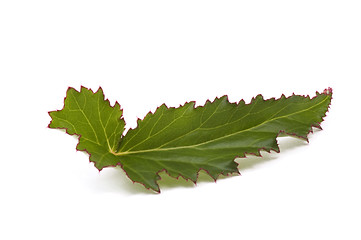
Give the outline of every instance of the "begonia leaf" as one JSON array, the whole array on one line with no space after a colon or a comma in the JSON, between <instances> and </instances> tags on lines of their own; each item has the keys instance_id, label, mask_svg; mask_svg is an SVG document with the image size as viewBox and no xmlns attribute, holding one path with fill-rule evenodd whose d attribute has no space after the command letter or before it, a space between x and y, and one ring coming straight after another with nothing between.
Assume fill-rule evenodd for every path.
<instances>
[{"instance_id":1,"label":"begonia leaf","mask_svg":"<svg viewBox=\"0 0 361 240\"><path fill-rule=\"evenodd\" d=\"M247 154L260 155L260 150L280 152L277 142L277 136L282 133L306 139L313 127L319 127L328 109L332 98L332 92L330 88L312 98L308 96L293 95L289 97L281 96L281 98L264 100L262 95L257 95L248 105L242 100L237 103L230 103L227 96L217 98L213 101L207 101L204 106L195 107L195 102L189 102L177 108L162 105L153 113L149 112L143 120L138 120L138 126L123 135L125 123L122 117L122 110L117 102L113 107L105 99L101 88L95 93L88 89L82 87L80 93L72 88L68 89L62 110L49 113L52 118L49 128L64 128L70 134L79 134L79 143L76 149L88 152L91 160L99 170L105 167L120 165L132 181L141 183L146 187L158 192L160 191L157 181L160 179L159 174L163 170L173 177L181 177L196 182L200 170L205 170L212 178L217 179L219 175L238 173L235 157L243 157Z\"/></svg>"}]
</instances>

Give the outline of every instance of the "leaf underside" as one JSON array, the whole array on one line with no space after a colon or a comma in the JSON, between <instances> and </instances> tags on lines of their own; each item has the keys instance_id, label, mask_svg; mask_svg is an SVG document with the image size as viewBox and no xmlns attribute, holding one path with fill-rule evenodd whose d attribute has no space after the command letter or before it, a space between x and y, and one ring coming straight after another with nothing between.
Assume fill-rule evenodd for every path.
<instances>
[{"instance_id":1,"label":"leaf underside","mask_svg":"<svg viewBox=\"0 0 361 240\"><path fill-rule=\"evenodd\" d=\"M280 132L307 140L307 136L314 126L319 128L328 109L332 98L332 92L330 88L321 93L316 93L316 97L293 95L289 97L281 96L281 98L264 100L262 95L257 95L248 105L242 100L238 103L229 103L227 96L216 98L213 102L207 101L204 106L195 107L195 102L189 102L177 108L170 108L163 104L153 113L149 112L143 120L138 120L138 126L123 135L125 124L120 106L117 102L112 107L108 100L104 100L103 92L100 87L96 93L82 86L80 93L72 88L68 89L63 110L48 112L52 119L49 128L57 128L66 129L68 134L75 134L79 136L79 142L76 148L89 153L91 162L100 170L106 167L120 165L132 181L141 183L147 188L160 192L157 182L160 178L158 173L165 170L169 175L176 178L181 177L196 182L199 170L204 169L215 181L219 175L227 175L233 173L238 173L237 163L233 160L237 157L244 157L246 153L260 156L260 150L280 152L276 139Z\"/></svg>"}]
</instances>

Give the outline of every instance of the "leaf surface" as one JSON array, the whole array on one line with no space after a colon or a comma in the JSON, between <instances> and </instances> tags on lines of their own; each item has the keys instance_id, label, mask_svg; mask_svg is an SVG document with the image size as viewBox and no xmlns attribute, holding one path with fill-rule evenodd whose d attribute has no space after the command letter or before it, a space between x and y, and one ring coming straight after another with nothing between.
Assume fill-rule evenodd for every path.
<instances>
[{"instance_id":1,"label":"leaf surface","mask_svg":"<svg viewBox=\"0 0 361 240\"><path fill-rule=\"evenodd\" d=\"M233 160L237 157L244 157L246 153L260 155L259 150L280 152L276 139L280 132L306 139L313 127L319 127L331 102L332 90L328 89L312 98L297 95L265 100L260 94L247 104L242 100L238 103L229 103L227 96L216 98L213 102L207 101L204 106L195 107L195 102L189 102L177 108L168 108L164 103L153 113L148 113L143 120L138 120L138 127L131 129L123 137L124 123L118 102L112 107L105 101L101 88L95 94L90 90L82 88L80 93L69 87L63 110L49 113L53 120L48 127L67 128L67 133L80 135L77 150L85 150L91 155L90 159L100 171L105 166L120 165L132 181L142 183L145 187L160 192L157 182L160 178L158 172L165 171L172 177L181 177L196 182L198 173L203 168L212 178L217 179L220 174L238 173L237 163Z\"/></svg>"},{"instance_id":2,"label":"leaf surface","mask_svg":"<svg viewBox=\"0 0 361 240\"><path fill-rule=\"evenodd\" d=\"M111 107L108 100L104 100L103 92L101 88L94 93L86 88L82 87L80 93L72 88L68 89L66 98L64 100L64 106L63 110L48 112L52 119L49 128L57 128L66 129L67 133L71 135L79 135L79 142L76 149L82 151L87 151L90 155L90 161L94 162L96 167L100 170L105 167L110 166L115 166L119 163L119 159L113 154L117 149L124 130L125 123L122 117L122 111L117 101L113 107Z\"/></svg>"}]
</instances>

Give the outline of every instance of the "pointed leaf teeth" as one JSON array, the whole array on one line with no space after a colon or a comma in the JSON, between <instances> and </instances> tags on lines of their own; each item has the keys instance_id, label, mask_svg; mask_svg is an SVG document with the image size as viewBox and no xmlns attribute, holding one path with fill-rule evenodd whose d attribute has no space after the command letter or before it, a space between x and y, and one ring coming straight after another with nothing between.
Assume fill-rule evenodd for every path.
<instances>
[{"instance_id":1,"label":"pointed leaf teeth","mask_svg":"<svg viewBox=\"0 0 361 240\"><path fill-rule=\"evenodd\" d=\"M330 87L329 87L323 91L323 94L327 94L328 95L332 94L333 89Z\"/></svg>"},{"instance_id":2,"label":"pointed leaf teeth","mask_svg":"<svg viewBox=\"0 0 361 240\"><path fill-rule=\"evenodd\" d=\"M134 184L138 184L142 185L145 189L154 191L155 192L159 194L161 192L159 186L157 182L160 180L161 180L161 177L157 174L163 170L158 171L154 180L154 189L150 184L149 186L145 183L140 181L134 180L130 177L128 173L124 168L123 164L120 162L116 165L118 166L122 169L130 181Z\"/></svg>"},{"instance_id":3,"label":"pointed leaf teeth","mask_svg":"<svg viewBox=\"0 0 361 240\"><path fill-rule=\"evenodd\" d=\"M245 105L246 104L244 100L245 99L241 99L238 103L238 105Z\"/></svg>"},{"instance_id":4,"label":"pointed leaf teeth","mask_svg":"<svg viewBox=\"0 0 361 240\"><path fill-rule=\"evenodd\" d=\"M114 141L121 135L124 130L124 122L122 119L122 111L120 111L120 105L114 104L114 107L111 106L108 99L104 100L104 95L102 89L100 88L95 92L82 86L80 92L73 88L68 88L66 97L64 99L64 105L62 109L55 112L57 117L50 113L52 119L49 125L50 128L57 128L66 129L66 133L70 135L78 135L78 141L76 150L88 153L89 157L89 161L94 163L95 167L100 171L105 167L116 165L116 160L109 155L111 149L115 146ZM112 135L109 129L120 131ZM119 110L115 107L119 106ZM105 143L108 145L101 145Z\"/></svg>"},{"instance_id":5,"label":"pointed leaf teeth","mask_svg":"<svg viewBox=\"0 0 361 240\"><path fill-rule=\"evenodd\" d=\"M80 92L84 90L88 90L88 88L87 88L82 85L81 84L80 91Z\"/></svg>"},{"instance_id":6,"label":"pointed leaf teeth","mask_svg":"<svg viewBox=\"0 0 361 240\"><path fill-rule=\"evenodd\" d=\"M265 129L275 131L274 127L278 124L292 124L287 122L279 123L283 118L289 118L282 116L289 114L296 120L302 120L309 113L297 115L299 110L292 110L292 108L286 108L286 110L277 107L281 107L288 102L292 103L303 100L303 104L295 106L312 106L312 100L321 95L332 95L332 89L328 88L321 93L317 92L315 97L295 95L294 93L288 98L283 93L279 99L271 98L267 100L260 94L253 98L247 105L242 98L238 103L229 101L228 95L214 98L212 103L208 98L203 106L197 106L195 101L186 102L178 107L169 107L165 104L160 105L154 112L149 111L142 121L139 117L137 120L138 127L129 130L135 131L131 135L130 139L136 136L129 145L124 151L126 152L133 148L134 144L140 146L129 152L132 154L130 159L124 158L127 154L114 154L110 156L105 156L108 152L100 155L92 150L87 150L92 148L92 143L83 141L93 141L100 142L101 135L110 136L109 130L100 130L96 128L87 130L84 137L80 131L76 131L83 127L70 128L65 125L60 125L59 120L54 124L54 118L58 113L66 111L66 102L77 101L74 95L71 99L64 97L64 106L62 110L53 111L48 113L52 119L47 127L52 128L57 128L66 129L66 132L71 135L77 135L79 139L76 149L88 153L90 160L100 172L105 167L115 166L120 165L127 175L133 182L141 183L146 188L154 191L160 193L160 189L157 182L162 178L158 174L163 171L168 175L173 178L179 179L180 176L187 181L189 180L196 185L199 178L199 173L202 169L215 181L222 175L227 176L234 173L239 174L238 164L233 161L237 158L247 157L247 154L261 157L261 151L271 152L272 150L276 152L280 151L277 143L277 148L270 146L270 140L262 140L258 139L255 143L261 143L265 146L258 148L256 152L253 146L263 146L256 144L251 144L253 140L246 140L239 141L228 136L250 137L256 133L259 134ZM215 155L210 159L216 159L216 161L211 161L212 164L218 164L217 167L211 167L201 160L196 159L203 159L197 149L203 149L202 141L208 143L213 143L214 136L217 142L213 147L218 146L222 146L224 140L230 141L230 140L242 143L244 141L246 145L240 145L243 152L232 153L235 158L231 161L236 164L236 168L229 162L217 163L221 158ZM312 127L321 128L320 123L326 115L326 113L320 116L324 108L328 112L330 104L325 101L331 101L332 97L328 98L324 96L313 102L318 103L322 103L323 107L311 114L318 114L318 118L314 117L304 122L310 127L302 126L284 127L285 130L279 131L278 134L282 132L288 135L297 137L308 141L307 135L311 132L313 132ZM198 167L193 170L193 167L186 167L187 171L182 172L182 168L176 171L169 171L168 166L160 170L154 171L154 178L149 177L156 168L152 167L150 172L147 173L147 165L151 166L153 160L156 162L163 158L171 164L171 159L167 159L167 153L170 158L175 154L179 158L183 156L184 164L190 164L185 160L192 154L196 154L194 158ZM124 121L120 104L116 101L112 107L110 101L104 97L103 91L101 87L95 92L82 86L79 92L73 88L68 88L67 95L72 92L75 96L85 95L80 98L80 102L84 102L84 98L92 98L92 96L97 96L95 104L100 104L99 99L99 94L101 94L103 107L104 107L104 102L109 110L108 114L113 111L118 111L113 117L121 116L116 122L120 121L124 132ZM140 178L128 175L125 165L132 162L132 159L137 159L139 155L144 163L142 167L142 172L146 173L144 176L144 181ZM229 133L227 128L223 128L228 124L230 119L235 120L238 125L231 125L234 129L235 133ZM174 120L171 121L163 119L159 121L161 115L163 117L163 111L167 113L165 116L170 117L174 114ZM120 134L119 141L123 146L127 145L127 137ZM276 125L263 128L258 127L264 124L263 119ZM173 128L170 128L160 134L154 134L154 130L157 133L171 123ZM204 154L217 154L221 154L222 150L218 153L211 149L201 153ZM229 142L228 144L233 147L224 149L227 151L236 147L235 143ZM234 118L234 114L238 114L244 120L240 121ZM253 118L244 118L243 115L251 113ZM96 117L93 113L87 113L89 119ZM142 134L136 135L139 129L145 129ZM110 145L107 139L109 148L115 146L113 140ZM159 124L156 128L151 124L146 124L150 122ZM104 117L99 120L100 124L108 118ZM252 120L256 116L261 116L260 120ZM92 139L92 130L94 132L96 139ZM274 117L274 112L282 112ZM207 122L207 126L203 128L203 122ZM211 140L207 140L207 136L212 136ZM156 151L158 145L162 151ZM136 166L132 171L138 171ZM270 106L271 110L264 111ZM257 113L262 112L266 117ZM247 121L252 121L249 126ZM122 149L119 144L117 149ZM184 136L178 134L184 132ZM213 145L207 145L207 149ZM94 126L99 123L93 122ZM198 139L203 140L198 143ZM79 105L86 106L83 103ZM150 131L146 130L151 127ZM280 119L276 121L272 119ZM202 129L210 129L205 131ZM247 132L244 136L243 132ZM167 142L171 142L170 146ZM247 149L251 151L243 151ZM186 143L186 146L181 145ZM141 175L141 172L136 173ZM220 121L223 117L225 119ZM117 127L114 129L121 129ZM230 152L226 154L229 156ZM254 106L248 107L253 104ZM282 99L282 102L278 101ZM85 111L86 109L80 110ZM173 141L175 139L179 140Z\"/></svg>"},{"instance_id":7,"label":"pointed leaf teeth","mask_svg":"<svg viewBox=\"0 0 361 240\"><path fill-rule=\"evenodd\" d=\"M99 86L98 91L97 89L96 93L100 92L104 98L104 92L102 88L102 87Z\"/></svg>"}]
</instances>

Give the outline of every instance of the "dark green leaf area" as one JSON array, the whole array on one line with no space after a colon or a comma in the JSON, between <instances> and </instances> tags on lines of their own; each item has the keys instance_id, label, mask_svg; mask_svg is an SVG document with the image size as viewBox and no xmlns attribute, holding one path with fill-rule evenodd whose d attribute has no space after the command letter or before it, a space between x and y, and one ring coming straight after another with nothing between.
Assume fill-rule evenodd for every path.
<instances>
[{"instance_id":1,"label":"dark green leaf area","mask_svg":"<svg viewBox=\"0 0 361 240\"><path fill-rule=\"evenodd\" d=\"M194 107L194 102L187 103L179 108L169 108L164 105L160 106L154 113L149 113L144 119L138 122L138 127L130 130L122 139L116 154L123 168L133 181L143 183L145 187L160 191L156 181L159 179L158 172L164 170L174 177L180 176L195 182L200 169L204 169L215 179L220 175L238 172L237 165L234 161L235 157L243 157L247 153L252 153L258 155L260 150L269 150L279 151L276 139L280 132L300 137L307 140L307 135L313 126L318 127L327 110L331 100L331 93L325 92L312 98L295 95L287 98L283 95L279 100L272 99L266 100L260 95L252 99L251 103L245 104L243 100L238 103L230 103L226 96L219 98L200 107Z\"/></svg>"},{"instance_id":2,"label":"dark green leaf area","mask_svg":"<svg viewBox=\"0 0 361 240\"><path fill-rule=\"evenodd\" d=\"M205 151L205 150L193 148L187 149L169 150L159 153L161 152L154 151L143 153L139 153L120 156L120 160L123 168L127 174L129 178L136 182L142 183L146 188L150 188L159 192L159 188L156 181L159 179L158 173L164 169L170 176L178 178L180 176L186 179L190 179L191 181L196 182L198 173L200 169L207 171L210 176L215 179L221 174L226 175L230 173L238 172L237 165L233 160L235 156L232 154L227 154L227 152L223 152L221 156L213 151L213 154L221 157L211 157L210 153Z\"/></svg>"},{"instance_id":3,"label":"dark green leaf area","mask_svg":"<svg viewBox=\"0 0 361 240\"><path fill-rule=\"evenodd\" d=\"M207 101L204 106L195 107L194 101L187 103L177 108L169 108L165 105L161 105L154 113L147 114L143 120L139 120L137 128L129 130L124 137L123 133L125 125L119 103L111 106L108 100L104 100L103 92L100 87L97 93L83 87L79 92L72 88L68 89L62 110L49 112L52 119L48 127L66 129L67 133L79 136L78 150L85 151L90 154L90 159L100 171L103 167L121 165L130 179L158 192L160 191L157 181L160 179L159 172L166 171L169 175L177 178L181 177L196 182L200 170L206 171L212 178L217 179L220 174L227 175L233 173L238 173L237 163L233 160L237 157L244 157L246 153L260 155L260 150L280 152L276 138L281 133L292 135L307 140L307 136L313 127L319 127L331 102L332 90L328 89L312 98L295 95L285 98L264 100L261 95L256 96L248 105L243 100L238 103L229 103L227 96L216 98L213 102Z\"/></svg>"},{"instance_id":4,"label":"dark green leaf area","mask_svg":"<svg viewBox=\"0 0 361 240\"><path fill-rule=\"evenodd\" d=\"M95 166L99 169L108 166L113 166L118 163L118 159L114 156L113 152L115 152L119 144L124 128L125 123L122 118L122 111L119 104L115 103L114 107L111 107L108 100L104 100L103 92L101 88L96 92L94 93L89 89L82 87L80 92L79 92L72 88L68 89L66 97L64 101L64 106L63 110L48 112L52 119L51 123L49 125L50 128L59 128L66 129L67 133L79 135L79 142L77 146L77 150L86 151L90 154L90 161L95 162Z\"/></svg>"}]
</instances>

